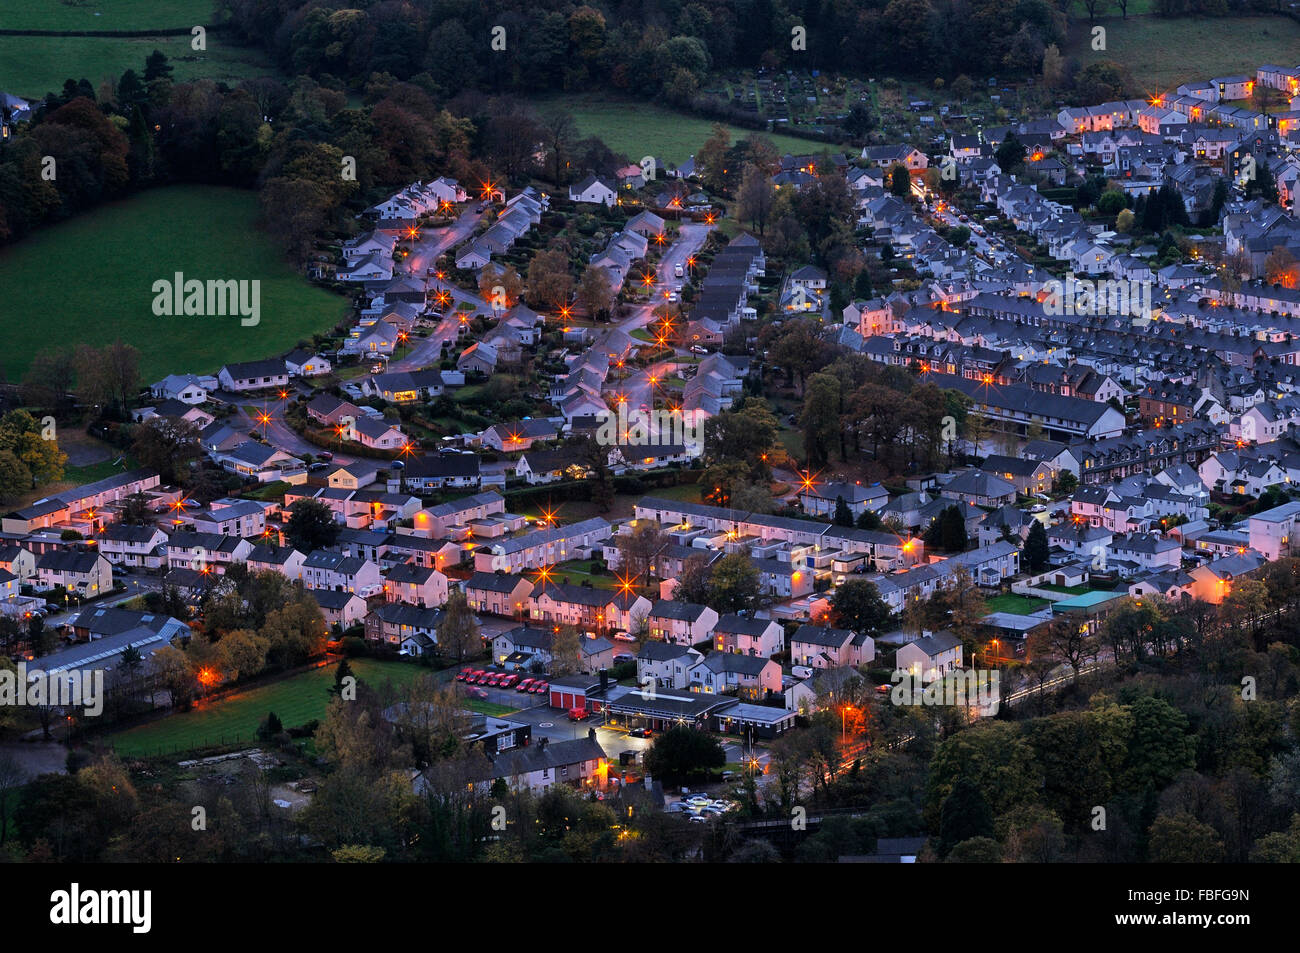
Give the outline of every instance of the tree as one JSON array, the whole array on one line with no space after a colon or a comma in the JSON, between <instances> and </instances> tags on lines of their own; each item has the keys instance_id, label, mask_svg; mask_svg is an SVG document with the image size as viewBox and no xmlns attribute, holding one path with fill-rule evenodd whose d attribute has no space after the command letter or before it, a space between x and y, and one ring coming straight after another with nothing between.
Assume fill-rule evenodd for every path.
<instances>
[{"instance_id":1,"label":"tree","mask_svg":"<svg viewBox=\"0 0 1300 953\"><path fill-rule=\"evenodd\" d=\"M873 636L884 631L892 615L892 611L882 598L876 585L867 579L848 579L836 588L831 599L831 611L836 625L863 635Z\"/></svg>"},{"instance_id":2,"label":"tree","mask_svg":"<svg viewBox=\"0 0 1300 953\"><path fill-rule=\"evenodd\" d=\"M157 79L170 77L174 68L169 64L167 56L155 48L145 60L144 81L149 83Z\"/></svg>"},{"instance_id":3,"label":"tree","mask_svg":"<svg viewBox=\"0 0 1300 953\"><path fill-rule=\"evenodd\" d=\"M854 524L854 518L850 507L842 496L837 496L833 519L833 523L838 526L845 527L852 527Z\"/></svg>"},{"instance_id":4,"label":"tree","mask_svg":"<svg viewBox=\"0 0 1300 953\"><path fill-rule=\"evenodd\" d=\"M0 499L8 500L13 499L29 491L32 486L32 475L25 465L21 462L11 450L0 450Z\"/></svg>"},{"instance_id":5,"label":"tree","mask_svg":"<svg viewBox=\"0 0 1300 953\"><path fill-rule=\"evenodd\" d=\"M1022 553L1022 558L1027 569L1033 572L1039 572L1047 568L1049 564L1049 544L1047 534L1043 523L1035 518L1032 522Z\"/></svg>"},{"instance_id":6,"label":"tree","mask_svg":"<svg viewBox=\"0 0 1300 953\"><path fill-rule=\"evenodd\" d=\"M554 675L566 675L582 671L582 658L581 641L583 637L576 627L571 625L563 625L552 637L550 672Z\"/></svg>"},{"instance_id":7,"label":"tree","mask_svg":"<svg viewBox=\"0 0 1300 953\"><path fill-rule=\"evenodd\" d=\"M10 451L28 472L29 482L26 489L35 488L38 484L62 479L67 456L59 447L53 433L24 410L15 410L5 414L0 420L0 452Z\"/></svg>"},{"instance_id":8,"label":"tree","mask_svg":"<svg viewBox=\"0 0 1300 953\"><path fill-rule=\"evenodd\" d=\"M1013 174L1023 169L1027 148L1013 133L1008 133L994 154L998 166L1005 172Z\"/></svg>"},{"instance_id":9,"label":"tree","mask_svg":"<svg viewBox=\"0 0 1300 953\"><path fill-rule=\"evenodd\" d=\"M842 429L839 422L842 411L842 390L839 378L830 373L820 372L809 377L805 389L803 407L799 421L804 437L805 448L810 466L820 467L828 463L832 452L838 448L843 456Z\"/></svg>"},{"instance_id":10,"label":"tree","mask_svg":"<svg viewBox=\"0 0 1300 953\"><path fill-rule=\"evenodd\" d=\"M584 270L579 283L576 299L578 303L593 320L601 315L608 315L615 302L615 295L608 274L605 269L589 265Z\"/></svg>"},{"instance_id":11,"label":"tree","mask_svg":"<svg viewBox=\"0 0 1300 953\"><path fill-rule=\"evenodd\" d=\"M165 484L176 483L189 469L189 464L201 455L198 428L191 422L179 417L157 416L136 426L133 432L132 450L141 466L157 470Z\"/></svg>"},{"instance_id":12,"label":"tree","mask_svg":"<svg viewBox=\"0 0 1300 953\"><path fill-rule=\"evenodd\" d=\"M341 528L334 518L333 512L322 502L311 499L302 499L294 502L290 508L290 515L285 527L286 538L290 545L302 552L308 553L331 546L337 538Z\"/></svg>"},{"instance_id":13,"label":"tree","mask_svg":"<svg viewBox=\"0 0 1300 953\"><path fill-rule=\"evenodd\" d=\"M708 604L720 613L733 613L750 610L756 607L760 589L758 572L749 556L744 553L734 553L721 557L714 565L710 576Z\"/></svg>"},{"instance_id":14,"label":"tree","mask_svg":"<svg viewBox=\"0 0 1300 953\"><path fill-rule=\"evenodd\" d=\"M852 137L861 139L876 126L876 118L866 104L859 102L852 106L841 124L842 128ZM970 79L967 79L967 92L969 92Z\"/></svg>"},{"instance_id":15,"label":"tree","mask_svg":"<svg viewBox=\"0 0 1300 953\"><path fill-rule=\"evenodd\" d=\"M747 221L760 237L764 234L764 230L773 208L775 192L768 172L753 163L745 164L737 197L737 209L736 216L738 220Z\"/></svg>"},{"instance_id":16,"label":"tree","mask_svg":"<svg viewBox=\"0 0 1300 953\"><path fill-rule=\"evenodd\" d=\"M684 560L673 591L673 599L694 604L707 604L710 596L709 585L711 569L708 556L703 553L691 555Z\"/></svg>"},{"instance_id":17,"label":"tree","mask_svg":"<svg viewBox=\"0 0 1300 953\"><path fill-rule=\"evenodd\" d=\"M466 654L478 649L480 642L480 627L477 618L469 607L464 592L459 588L454 588L449 592L447 600L443 608L443 617L438 626L437 633L438 650L446 657L461 661L465 658Z\"/></svg>"},{"instance_id":18,"label":"tree","mask_svg":"<svg viewBox=\"0 0 1300 953\"><path fill-rule=\"evenodd\" d=\"M630 533L621 533L615 537L615 545L619 552L619 568L624 578L639 579L644 583L651 578L655 559L668 543L668 538L654 521L639 521Z\"/></svg>"},{"instance_id":19,"label":"tree","mask_svg":"<svg viewBox=\"0 0 1300 953\"><path fill-rule=\"evenodd\" d=\"M980 789L971 779L963 777L958 780L949 795L944 799L940 814L940 828L938 849L941 856L945 856L957 845L971 838L992 836L994 832L993 815L988 803Z\"/></svg>"},{"instance_id":20,"label":"tree","mask_svg":"<svg viewBox=\"0 0 1300 953\"><path fill-rule=\"evenodd\" d=\"M1157 863L1185 863L1210 864L1222 862L1224 853L1224 844L1214 828L1186 812L1159 816L1151 826L1149 848L1151 861Z\"/></svg>"},{"instance_id":21,"label":"tree","mask_svg":"<svg viewBox=\"0 0 1300 953\"><path fill-rule=\"evenodd\" d=\"M1300 273L1295 256L1284 246L1275 246L1271 252L1266 256L1264 263L1264 276L1266 281L1271 284L1277 284L1287 288L1295 288L1297 284L1297 277Z\"/></svg>"},{"instance_id":22,"label":"tree","mask_svg":"<svg viewBox=\"0 0 1300 953\"><path fill-rule=\"evenodd\" d=\"M905 198L910 194L911 188L910 175L906 166L901 163L895 163L889 170L887 178L889 190L895 197Z\"/></svg>"},{"instance_id":23,"label":"tree","mask_svg":"<svg viewBox=\"0 0 1300 953\"><path fill-rule=\"evenodd\" d=\"M549 248L535 253L528 269L528 286L530 302L539 307L545 306L557 310L568 304L573 286L573 280L568 269L568 255L558 248Z\"/></svg>"},{"instance_id":24,"label":"tree","mask_svg":"<svg viewBox=\"0 0 1300 953\"><path fill-rule=\"evenodd\" d=\"M731 136L728 127L721 123L714 123L709 136L696 155L696 166L703 182L710 191L719 193L727 191L728 179L730 171L727 165L727 159L731 144Z\"/></svg>"},{"instance_id":25,"label":"tree","mask_svg":"<svg viewBox=\"0 0 1300 953\"><path fill-rule=\"evenodd\" d=\"M722 746L708 734L689 726L676 726L657 736L645 754L646 774L669 781L679 781L723 767L726 763L726 755Z\"/></svg>"}]
</instances>

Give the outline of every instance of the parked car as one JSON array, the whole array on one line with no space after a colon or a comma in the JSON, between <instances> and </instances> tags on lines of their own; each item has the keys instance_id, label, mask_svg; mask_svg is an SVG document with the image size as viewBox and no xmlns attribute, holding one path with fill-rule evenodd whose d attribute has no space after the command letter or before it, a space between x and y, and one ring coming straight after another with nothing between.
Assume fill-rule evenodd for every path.
<instances>
[{"instance_id":1,"label":"parked car","mask_svg":"<svg viewBox=\"0 0 1300 953\"><path fill-rule=\"evenodd\" d=\"M633 729L629 732L629 737L642 738L648 738L652 737L652 729L641 727Z\"/></svg>"},{"instance_id":2,"label":"parked car","mask_svg":"<svg viewBox=\"0 0 1300 953\"><path fill-rule=\"evenodd\" d=\"M497 687L504 689L511 689L519 679L518 674L510 674L501 678Z\"/></svg>"},{"instance_id":3,"label":"parked car","mask_svg":"<svg viewBox=\"0 0 1300 953\"><path fill-rule=\"evenodd\" d=\"M584 707L571 708L568 713L568 717L570 721L581 721L585 720L590 716L590 712Z\"/></svg>"},{"instance_id":4,"label":"parked car","mask_svg":"<svg viewBox=\"0 0 1300 953\"><path fill-rule=\"evenodd\" d=\"M516 691L525 692L531 688L535 681L533 678L523 678L514 687Z\"/></svg>"},{"instance_id":5,"label":"parked car","mask_svg":"<svg viewBox=\"0 0 1300 953\"><path fill-rule=\"evenodd\" d=\"M465 669L458 672L455 676L455 681L465 681L470 675L472 670Z\"/></svg>"},{"instance_id":6,"label":"parked car","mask_svg":"<svg viewBox=\"0 0 1300 953\"><path fill-rule=\"evenodd\" d=\"M488 693L484 689L472 686L466 689L467 693L472 697L480 699L485 699L488 697Z\"/></svg>"},{"instance_id":7,"label":"parked car","mask_svg":"<svg viewBox=\"0 0 1300 953\"><path fill-rule=\"evenodd\" d=\"M546 693L549 689L549 683L540 681L529 690L531 694L541 694Z\"/></svg>"}]
</instances>

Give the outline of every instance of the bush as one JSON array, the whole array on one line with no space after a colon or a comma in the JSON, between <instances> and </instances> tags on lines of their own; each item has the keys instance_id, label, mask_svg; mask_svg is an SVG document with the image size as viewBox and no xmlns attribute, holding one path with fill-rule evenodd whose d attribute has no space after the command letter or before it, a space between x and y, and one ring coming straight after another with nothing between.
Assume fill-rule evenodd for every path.
<instances>
[{"instance_id":1,"label":"bush","mask_svg":"<svg viewBox=\"0 0 1300 953\"><path fill-rule=\"evenodd\" d=\"M355 657L364 656L368 651L368 647L364 638L354 635L348 635L343 638L342 643L342 650L345 656L350 657Z\"/></svg>"},{"instance_id":2,"label":"bush","mask_svg":"<svg viewBox=\"0 0 1300 953\"><path fill-rule=\"evenodd\" d=\"M636 661L620 662L610 669L611 678L616 681L620 681L636 677Z\"/></svg>"}]
</instances>

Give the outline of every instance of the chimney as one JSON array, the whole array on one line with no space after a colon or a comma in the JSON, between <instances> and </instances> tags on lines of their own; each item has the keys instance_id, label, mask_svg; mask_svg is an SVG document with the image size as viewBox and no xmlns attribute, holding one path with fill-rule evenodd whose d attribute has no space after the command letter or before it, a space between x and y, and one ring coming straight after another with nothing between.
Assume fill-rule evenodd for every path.
<instances>
[{"instance_id":1,"label":"chimney","mask_svg":"<svg viewBox=\"0 0 1300 953\"><path fill-rule=\"evenodd\" d=\"M609 683L609 673L607 669L602 669L600 672L600 689L602 696L608 691Z\"/></svg>"}]
</instances>

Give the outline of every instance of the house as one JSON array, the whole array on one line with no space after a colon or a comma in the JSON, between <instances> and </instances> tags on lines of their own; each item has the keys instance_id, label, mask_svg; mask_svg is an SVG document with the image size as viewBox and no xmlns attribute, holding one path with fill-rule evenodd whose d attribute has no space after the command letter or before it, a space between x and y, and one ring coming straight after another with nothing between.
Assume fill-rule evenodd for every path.
<instances>
[{"instance_id":1,"label":"house","mask_svg":"<svg viewBox=\"0 0 1300 953\"><path fill-rule=\"evenodd\" d=\"M251 537L262 535L266 529L266 514L273 504L253 500L230 498L215 499L208 507L187 511L183 518L185 523L191 525L196 532L241 537Z\"/></svg>"},{"instance_id":2,"label":"house","mask_svg":"<svg viewBox=\"0 0 1300 953\"><path fill-rule=\"evenodd\" d=\"M690 669L704 657L700 652L684 644L650 640L645 643L637 655L637 680L639 685L651 684L679 690L687 687Z\"/></svg>"},{"instance_id":3,"label":"house","mask_svg":"<svg viewBox=\"0 0 1300 953\"><path fill-rule=\"evenodd\" d=\"M328 393L321 391L307 405L306 409L309 417L319 423L329 426L338 426L347 418L355 419L363 414L357 405Z\"/></svg>"},{"instance_id":4,"label":"house","mask_svg":"<svg viewBox=\"0 0 1300 953\"><path fill-rule=\"evenodd\" d=\"M928 682L961 668L962 662L962 641L949 632L941 631L936 633L925 632L922 637L899 648L896 653L896 670L909 672L914 676L919 675L924 681Z\"/></svg>"},{"instance_id":5,"label":"house","mask_svg":"<svg viewBox=\"0 0 1300 953\"><path fill-rule=\"evenodd\" d=\"M1250 548L1268 560L1273 561L1292 554L1296 547L1296 519L1300 512L1300 502L1293 501L1250 516L1248 524Z\"/></svg>"},{"instance_id":6,"label":"house","mask_svg":"<svg viewBox=\"0 0 1300 953\"><path fill-rule=\"evenodd\" d=\"M385 602L366 614L364 621L366 639L399 647L416 636L423 636L437 644L437 627L443 618L443 609L425 608L398 602Z\"/></svg>"},{"instance_id":7,"label":"house","mask_svg":"<svg viewBox=\"0 0 1300 953\"><path fill-rule=\"evenodd\" d=\"M446 576L436 569L412 563L401 563L390 568L385 575L384 592L387 601L403 602L422 607L436 607L445 604L448 596L448 581Z\"/></svg>"},{"instance_id":8,"label":"house","mask_svg":"<svg viewBox=\"0 0 1300 953\"><path fill-rule=\"evenodd\" d=\"M805 513L815 516L834 517L838 503L842 499L855 519L868 510L875 512L882 508L889 499L889 493L879 484L864 486L859 483L830 482L821 484L817 483L799 494L800 504Z\"/></svg>"},{"instance_id":9,"label":"house","mask_svg":"<svg viewBox=\"0 0 1300 953\"><path fill-rule=\"evenodd\" d=\"M507 574L503 572L480 572L474 573L463 585L467 603L475 612L507 617L522 617L529 604L529 599L535 585L524 576Z\"/></svg>"},{"instance_id":10,"label":"house","mask_svg":"<svg viewBox=\"0 0 1300 953\"><path fill-rule=\"evenodd\" d=\"M478 372L489 375L493 373L496 369L499 357L496 347L484 341L479 341L471 345L462 352L457 361L457 369L465 373Z\"/></svg>"},{"instance_id":11,"label":"house","mask_svg":"<svg viewBox=\"0 0 1300 953\"><path fill-rule=\"evenodd\" d=\"M97 538L99 550L111 564L135 568L158 569L165 564L167 535L155 525L133 525L116 522L106 527Z\"/></svg>"},{"instance_id":12,"label":"house","mask_svg":"<svg viewBox=\"0 0 1300 953\"><path fill-rule=\"evenodd\" d=\"M529 613L531 618L562 625L572 625L596 635L608 632L632 632L639 628L641 621L648 615L651 605L649 600L633 592L626 592L560 583L541 581L529 598Z\"/></svg>"},{"instance_id":13,"label":"house","mask_svg":"<svg viewBox=\"0 0 1300 953\"><path fill-rule=\"evenodd\" d=\"M553 642L560 626L538 627L522 625L496 636L493 640L493 660L509 670L546 671L553 661ZM599 672L612 666L615 649L615 645L604 637L579 637L579 666L584 673Z\"/></svg>"},{"instance_id":14,"label":"house","mask_svg":"<svg viewBox=\"0 0 1300 953\"><path fill-rule=\"evenodd\" d=\"M691 692L714 694L735 694L747 698L760 698L769 693L779 692L782 684L780 664L769 658L722 652L713 652L687 669L687 687Z\"/></svg>"},{"instance_id":15,"label":"house","mask_svg":"<svg viewBox=\"0 0 1300 953\"><path fill-rule=\"evenodd\" d=\"M307 555L291 546L280 546L265 544L253 547L246 556L246 566L250 572L267 571L277 572L288 580L295 581L302 579L302 567Z\"/></svg>"},{"instance_id":16,"label":"house","mask_svg":"<svg viewBox=\"0 0 1300 953\"><path fill-rule=\"evenodd\" d=\"M478 487L480 483L480 461L478 456L472 453L439 453L426 454L406 462L402 474L402 480L411 491L418 492L451 488L467 488Z\"/></svg>"},{"instance_id":17,"label":"house","mask_svg":"<svg viewBox=\"0 0 1300 953\"><path fill-rule=\"evenodd\" d=\"M506 452L529 450L534 443L551 441L557 439L559 435L557 427L546 418L530 418L510 423L496 424L484 431L480 438L483 446Z\"/></svg>"},{"instance_id":18,"label":"house","mask_svg":"<svg viewBox=\"0 0 1300 953\"><path fill-rule=\"evenodd\" d=\"M719 617L713 628L712 643L716 651L769 658L784 648L784 630L780 624L770 619L758 619L729 614Z\"/></svg>"},{"instance_id":19,"label":"house","mask_svg":"<svg viewBox=\"0 0 1300 953\"><path fill-rule=\"evenodd\" d=\"M150 386L151 396L156 399L165 399L176 400L189 405L199 405L207 400L210 388L204 384L202 379L192 374L185 375L170 375ZM215 381L207 377L210 382L215 386Z\"/></svg>"},{"instance_id":20,"label":"house","mask_svg":"<svg viewBox=\"0 0 1300 953\"><path fill-rule=\"evenodd\" d=\"M875 642L870 636L860 635L850 630L807 624L801 626L790 636L790 657L793 664L804 665L815 669L845 666L857 666L871 662L875 657Z\"/></svg>"},{"instance_id":21,"label":"house","mask_svg":"<svg viewBox=\"0 0 1300 953\"><path fill-rule=\"evenodd\" d=\"M332 371L332 364L328 359L305 349L297 348L286 354L284 359L287 372L293 377L312 377L326 375Z\"/></svg>"},{"instance_id":22,"label":"house","mask_svg":"<svg viewBox=\"0 0 1300 953\"><path fill-rule=\"evenodd\" d=\"M180 531L172 533L167 543L167 567L171 569L184 568L203 573L223 574L231 564L245 562L253 547L251 543L241 538L219 534Z\"/></svg>"},{"instance_id":23,"label":"house","mask_svg":"<svg viewBox=\"0 0 1300 953\"><path fill-rule=\"evenodd\" d=\"M363 416L346 423L343 438L358 443L371 449L393 451L400 450L408 446L409 442L398 426L383 419L369 416Z\"/></svg>"},{"instance_id":24,"label":"house","mask_svg":"<svg viewBox=\"0 0 1300 953\"><path fill-rule=\"evenodd\" d=\"M504 497L494 491L487 491L419 510L412 515L410 528L399 526L396 532L440 540L452 533L457 527L464 528L489 521L498 522L509 530L524 525L523 517L515 517L505 513Z\"/></svg>"},{"instance_id":25,"label":"house","mask_svg":"<svg viewBox=\"0 0 1300 953\"><path fill-rule=\"evenodd\" d=\"M562 784L583 789L603 789L606 785L606 753L595 738L593 729L587 737L561 742L551 742L546 738L540 739L537 743L498 752L480 777L471 782L480 795L487 795L498 780L504 781L512 790L543 794L553 786Z\"/></svg>"},{"instance_id":26,"label":"house","mask_svg":"<svg viewBox=\"0 0 1300 953\"><path fill-rule=\"evenodd\" d=\"M694 645L711 639L719 619L718 613L713 608L703 605L673 600L657 600L652 605L646 618L646 622L650 639L663 641L675 645Z\"/></svg>"},{"instance_id":27,"label":"house","mask_svg":"<svg viewBox=\"0 0 1300 953\"><path fill-rule=\"evenodd\" d=\"M592 472L592 465L589 461L587 448L580 443L549 450L529 450L522 455L515 466L515 476L525 480L530 484L537 484L586 478Z\"/></svg>"},{"instance_id":28,"label":"house","mask_svg":"<svg viewBox=\"0 0 1300 953\"><path fill-rule=\"evenodd\" d=\"M307 589L322 589L351 592L365 596L381 592L384 580L380 567L374 561L327 550L315 550L305 558L302 568L302 582Z\"/></svg>"},{"instance_id":29,"label":"house","mask_svg":"<svg viewBox=\"0 0 1300 953\"><path fill-rule=\"evenodd\" d=\"M612 185L594 175L590 175L581 181L569 187L568 195L571 202L602 204L610 207L615 206L617 199L616 188Z\"/></svg>"},{"instance_id":30,"label":"house","mask_svg":"<svg viewBox=\"0 0 1300 953\"><path fill-rule=\"evenodd\" d=\"M609 522L597 516L575 523L531 531L477 547L474 556L475 569L489 572L501 571L515 573L525 569L534 569L580 558L597 549L610 537L612 530Z\"/></svg>"},{"instance_id":31,"label":"house","mask_svg":"<svg viewBox=\"0 0 1300 953\"><path fill-rule=\"evenodd\" d=\"M310 593L319 606L327 624L344 629L363 621L367 611L367 603L356 593L317 589Z\"/></svg>"},{"instance_id":32,"label":"house","mask_svg":"<svg viewBox=\"0 0 1300 953\"><path fill-rule=\"evenodd\" d=\"M234 392L242 392L285 387L289 384L289 374L283 361L270 359L266 360L229 364L222 367L218 374L218 380L223 390Z\"/></svg>"},{"instance_id":33,"label":"house","mask_svg":"<svg viewBox=\"0 0 1300 953\"><path fill-rule=\"evenodd\" d=\"M28 584L36 575L36 555L30 550L14 543L0 544L0 570L7 572L13 576L20 586Z\"/></svg>"},{"instance_id":34,"label":"house","mask_svg":"<svg viewBox=\"0 0 1300 953\"><path fill-rule=\"evenodd\" d=\"M54 550L41 555L36 562L36 588L41 591L48 591L60 587L79 594L83 597L92 598L108 592L113 586L111 562L101 553L70 550Z\"/></svg>"}]
</instances>

